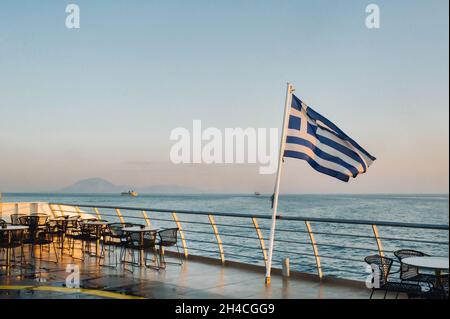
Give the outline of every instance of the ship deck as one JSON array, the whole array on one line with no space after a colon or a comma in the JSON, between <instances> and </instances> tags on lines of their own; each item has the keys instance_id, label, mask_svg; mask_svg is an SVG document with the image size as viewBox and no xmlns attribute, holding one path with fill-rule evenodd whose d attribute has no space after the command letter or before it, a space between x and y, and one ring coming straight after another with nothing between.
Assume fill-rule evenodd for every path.
<instances>
[{"instance_id":1,"label":"ship deck","mask_svg":"<svg viewBox=\"0 0 450 319\"><path fill-rule=\"evenodd\" d=\"M245 264L235 264L221 265L214 260L191 258L185 261L182 265L170 264L163 270L127 265L125 270L122 266L115 268L99 266L97 257L87 257L83 261L64 255L59 263L51 262L55 255L44 252L43 259L29 259L29 252L25 252L27 258L22 266L13 267L8 276L3 268L0 272L0 298L60 298L64 299L111 298L133 299L137 298L178 299L220 299L224 298L255 299L275 298L292 299L318 299L322 298L367 299L371 292L361 283L338 279L325 278L319 281L315 276L297 274L287 279L278 274L273 274L270 287L264 284L264 273L262 268L249 267ZM80 289L65 287L65 281L69 274L66 270L67 265L78 265L80 272Z\"/></svg>"}]
</instances>

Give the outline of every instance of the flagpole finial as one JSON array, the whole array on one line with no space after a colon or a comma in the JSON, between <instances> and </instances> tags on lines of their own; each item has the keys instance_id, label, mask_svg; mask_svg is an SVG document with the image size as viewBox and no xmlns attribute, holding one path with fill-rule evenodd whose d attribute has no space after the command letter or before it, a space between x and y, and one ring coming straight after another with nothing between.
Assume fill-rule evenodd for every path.
<instances>
[{"instance_id":1,"label":"flagpole finial","mask_svg":"<svg viewBox=\"0 0 450 319\"><path fill-rule=\"evenodd\" d=\"M287 82L288 88L289 88L289 92L290 94L296 91L295 90L295 89L293 85L289 82Z\"/></svg>"}]
</instances>

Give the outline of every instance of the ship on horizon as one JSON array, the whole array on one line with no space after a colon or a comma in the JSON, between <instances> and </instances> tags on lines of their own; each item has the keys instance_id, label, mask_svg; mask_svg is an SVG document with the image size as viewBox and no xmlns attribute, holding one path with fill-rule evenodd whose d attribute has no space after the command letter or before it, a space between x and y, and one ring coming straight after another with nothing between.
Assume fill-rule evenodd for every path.
<instances>
[{"instance_id":1,"label":"ship on horizon","mask_svg":"<svg viewBox=\"0 0 450 319\"><path fill-rule=\"evenodd\" d=\"M134 191L130 190L126 192L122 192L121 195L122 196L126 196L137 197L138 195L138 193Z\"/></svg>"}]
</instances>

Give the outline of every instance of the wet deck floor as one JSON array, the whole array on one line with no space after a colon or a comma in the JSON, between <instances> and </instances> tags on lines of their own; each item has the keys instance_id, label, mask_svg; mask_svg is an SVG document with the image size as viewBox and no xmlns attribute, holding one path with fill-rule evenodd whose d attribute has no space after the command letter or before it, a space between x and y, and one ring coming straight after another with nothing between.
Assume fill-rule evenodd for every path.
<instances>
[{"instance_id":1,"label":"wet deck floor","mask_svg":"<svg viewBox=\"0 0 450 319\"><path fill-rule=\"evenodd\" d=\"M64 255L62 259L58 264L47 260L52 257L44 253L44 260L35 260L27 256L26 266L14 267L9 276L5 274L5 269L0 269L0 298L136 298L187 299L206 298L210 299L227 298L285 298L306 299L329 298L358 298L367 299L371 292L362 284L335 282L331 280L319 281L313 278L294 278L284 279L280 276L274 274L270 287L265 286L263 272L236 266L225 266L207 262L191 260L185 261L183 265L168 264L165 270L155 270L150 268L126 266L128 270L133 268L133 272L125 270L120 266L116 268L103 267L98 265L98 259L94 257L88 257L83 261ZM80 270L80 289L71 289L64 287L68 273L65 268L70 264L78 265Z\"/></svg>"}]
</instances>

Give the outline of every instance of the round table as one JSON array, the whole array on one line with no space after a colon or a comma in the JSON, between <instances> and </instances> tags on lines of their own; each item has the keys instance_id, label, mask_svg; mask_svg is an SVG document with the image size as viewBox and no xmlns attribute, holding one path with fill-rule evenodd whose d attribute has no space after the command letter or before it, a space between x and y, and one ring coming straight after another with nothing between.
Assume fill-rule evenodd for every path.
<instances>
[{"instance_id":1,"label":"round table","mask_svg":"<svg viewBox=\"0 0 450 319\"><path fill-rule=\"evenodd\" d=\"M449 268L449 257L440 257L424 256L422 257L408 257L401 260L402 263L411 266L426 270L431 270L435 272L436 276L436 284L438 287L441 283L441 274L443 270L448 272Z\"/></svg>"},{"instance_id":2,"label":"round table","mask_svg":"<svg viewBox=\"0 0 450 319\"><path fill-rule=\"evenodd\" d=\"M402 259L402 263L412 266L417 267L422 269L442 271L449 270L449 258L447 257L437 257L426 256L422 257L409 257Z\"/></svg>"},{"instance_id":3,"label":"round table","mask_svg":"<svg viewBox=\"0 0 450 319\"><path fill-rule=\"evenodd\" d=\"M95 227L96 235L96 250L95 254L98 258L99 254L98 255L100 244L101 228L107 225L111 224L111 222L95 220L89 220L87 221L82 221L83 224L93 226Z\"/></svg>"},{"instance_id":4,"label":"round table","mask_svg":"<svg viewBox=\"0 0 450 319\"><path fill-rule=\"evenodd\" d=\"M158 230L157 228L147 227L149 226L144 227L136 226L132 226L130 227L124 227L121 229L125 232L132 233L140 233L140 242L141 246L143 246L144 240L144 233L147 232L157 232ZM144 249L140 249L139 252L139 266L143 266L145 264L144 257L144 253L145 255Z\"/></svg>"},{"instance_id":5,"label":"round table","mask_svg":"<svg viewBox=\"0 0 450 319\"><path fill-rule=\"evenodd\" d=\"M11 267L10 263L11 259L10 246L12 239L12 231L21 230L26 230L30 228L28 226L16 225L8 225L4 228L5 227L0 227L0 232L6 232L8 236L8 246L6 250L7 259L6 270L7 268L7 273L9 276Z\"/></svg>"}]
</instances>

